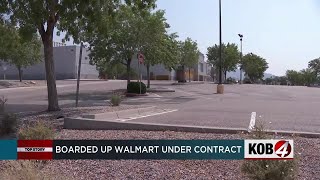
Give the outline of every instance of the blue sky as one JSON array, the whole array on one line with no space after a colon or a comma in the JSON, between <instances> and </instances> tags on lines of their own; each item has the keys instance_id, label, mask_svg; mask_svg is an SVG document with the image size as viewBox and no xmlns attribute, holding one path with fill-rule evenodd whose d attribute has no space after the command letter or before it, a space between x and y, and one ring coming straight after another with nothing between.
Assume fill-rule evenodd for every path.
<instances>
[{"instance_id":1,"label":"blue sky","mask_svg":"<svg viewBox=\"0 0 320 180\"><path fill-rule=\"evenodd\" d=\"M300 70L307 67L308 61L320 57L320 1L316 0L222 0L222 20L223 42L230 42L239 44L238 32L244 34L243 49L244 53L253 52L265 58L269 63L269 68L267 72L277 75L284 75L287 69L291 69ZM201 52L206 53L207 47L219 42L218 0L158 0L158 8L166 10L166 17L171 27L170 31L179 33L180 39L190 37L197 41Z\"/></svg>"},{"instance_id":2,"label":"blue sky","mask_svg":"<svg viewBox=\"0 0 320 180\"><path fill-rule=\"evenodd\" d=\"M308 62L313 59L320 57L320 22L320 0L222 0L222 20L223 42L239 43L239 38L237 34L240 33L244 35L243 48L244 54L250 52L255 53L265 58L269 64L269 69L266 71L275 75L284 75L287 69L300 70L307 67ZM166 10L166 16L167 20L171 26L170 32L177 32L181 40L189 37L197 41L200 51L205 54L208 46L211 46L219 42L218 0L158 0L157 4L158 8ZM55 37L55 40L59 41L60 37Z\"/></svg>"}]
</instances>

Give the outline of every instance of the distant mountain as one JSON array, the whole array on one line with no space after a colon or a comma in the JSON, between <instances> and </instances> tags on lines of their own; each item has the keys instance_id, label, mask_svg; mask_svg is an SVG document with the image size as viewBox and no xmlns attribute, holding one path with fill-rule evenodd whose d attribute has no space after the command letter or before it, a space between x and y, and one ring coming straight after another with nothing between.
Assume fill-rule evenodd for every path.
<instances>
[{"instance_id":1,"label":"distant mountain","mask_svg":"<svg viewBox=\"0 0 320 180\"><path fill-rule=\"evenodd\" d=\"M232 78L237 79L235 80L240 80L240 71L239 69L233 72L228 72L227 74L227 78L231 77ZM264 75L264 79L269 78L275 75L269 73L265 73ZM242 78L246 77L244 75L245 73L243 72Z\"/></svg>"}]
</instances>

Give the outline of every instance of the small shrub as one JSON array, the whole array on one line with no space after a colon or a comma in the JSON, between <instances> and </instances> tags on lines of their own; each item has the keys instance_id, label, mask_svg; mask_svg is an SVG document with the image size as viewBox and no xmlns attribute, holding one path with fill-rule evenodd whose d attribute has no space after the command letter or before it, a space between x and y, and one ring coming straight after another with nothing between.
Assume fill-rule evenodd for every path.
<instances>
[{"instance_id":1,"label":"small shrub","mask_svg":"<svg viewBox=\"0 0 320 180\"><path fill-rule=\"evenodd\" d=\"M130 93L140 94L140 83L138 82L130 82L127 87L127 92ZM141 83L141 94L145 94L147 90L146 86L142 81Z\"/></svg>"},{"instance_id":2,"label":"small shrub","mask_svg":"<svg viewBox=\"0 0 320 180\"><path fill-rule=\"evenodd\" d=\"M112 94L111 101L111 105L114 106L119 106L122 100L120 95L118 95L114 94L113 96Z\"/></svg>"},{"instance_id":3,"label":"small shrub","mask_svg":"<svg viewBox=\"0 0 320 180\"><path fill-rule=\"evenodd\" d=\"M241 170L249 179L256 180L291 180L295 179L297 169L297 164L296 160L253 160L251 161L245 161L242 165ZM270 139L265 130L265 125L261 122L255 126L255 129L252 135L252 138L257 139Z\"/></svg>"},{"instance_id":4,"label":"small shrub","mask_svg":"<svg viewBox=\"0 0 320 180\"><path fill-rule=\"evenodd\" d=\"M48 125L47 125L43 122L37 122L35 125L20 129L19 133L18 134L18 138L22 140L42 140L53 139L54 137L54 130Z\"/></svg>"},{"instance_id":5,"label":"small shrub","mask_svg":"<svg viewBox=\"0 0 320 180\"><path fill-rule=\"evenodd\" d=\"M15 115L14 114L2 113L0 115L0 134L8 134L16 132L17 126L17 119Z\"/></svg>"},{"instance_id":6,"label":"small shrub","mask_svg":"<svg viewBox=\"0 0 320 180\"><path fill-rule=\"evenodd\" d=\"M255 125L254 127L254 131L252 133L252 138L257 139L268 139L272 138L266 133L266 128L265 128L266 126L264 122L260 120L257 120Z\"/></svg>"}]
</instances>

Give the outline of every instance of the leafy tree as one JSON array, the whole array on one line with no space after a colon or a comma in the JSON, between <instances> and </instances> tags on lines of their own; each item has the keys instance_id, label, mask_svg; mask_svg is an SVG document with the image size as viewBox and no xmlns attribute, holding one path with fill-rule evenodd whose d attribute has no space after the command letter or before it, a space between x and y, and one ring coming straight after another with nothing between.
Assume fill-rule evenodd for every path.
<instances>
[{"instance_id":1,"label":"leafy tree","mask_svg":"<svg viewBox=\"0 0 320 180\"><path fill-rule=\"evenodd\" d=\"M265 59L259 56L252 53L249 53L243 57L243 63L242 61L243 67L243 71L244 69L245 74L249 79L253 84L264 77L264 73L268 68L268 64Z\"/></svg>"},{"instance_id":2,"label":"leafy tree","mask_svg":"<svg viewBox=\"0 0 320 180\"><path fill-rule=\"evenodd\" d=\"M116 64L108 63L110 64L106 64L103 66L101 65L97 66L97 70L99 71L99 78L104 79L110 79L114 78L119 79L127 79L127 73L126 68L123 64L119 63L114 63ZM130 76L134 78L137 78L138 76L134 69L130 69Z\"/></svg>"},{"instance_id":3,"label":"leafy tree","mask_svg":"<svg viewBox=\"0 0 320 180\"><path fill-rule=\"evenodd\" d=\"M222 70L225 76L225 80L227 72L234 71L237 69L237 64L239 63L239 59L240 53L236 44L232 43L227 43L229 44L222 44ZM220 45L215 45L211 47L208 47L208 51L207 56L209 63L213 65L217 69L219 69L220 65L219 55L219 51Z\"/></svg>"},{"instance_id":4,"label":"leafy tree","mask_svg":"<svg viewBox=\"0 0 320 180\"><path fill-rule=\"evenodd\" d=\"M14 28L4 23L2 24L1 22L0 27L0 34L3 34L0 37L0 45L1 43L0 50L0 59L6 61L9 59L10 53L8 52L12 52L15 48L15 44L13 42L17 41L16 40L16 34ZM5 35L4 37L3 35L4 33Z\"/></svg>"},{"instance_id":5,"label":"leafy tree","mask_svg":"<svg viewBox=\"0 0 320 180\"><path fill-rule=\"evenodd\" d=\"M271 85L269 84L280 85L287 85L287 82L288 80L286 76L274 76L270 78L266 78L265 83Z\"/></svg>"},{"instance_id":6,"label":"leafy tree","mask_svg":"<svg viewBox=\"0 0 320 180\"><path fill-rule=\"evenodd\" d=\"M288 80L286 76L280 76L279 78L278 76L278 81L280 84L281 85L287 85Z\"/></svg>"},{"instance_id":7,"label":"leafy tree","mask_svg":"<svg viewBox=\"0 0 320 180\"><path fill-rule=\"evenodd\" d=\"M295 86L299 86L304 85L304 78L302 73L294 70L287 70L286 75L286 76L288 80L291 84L291 85Z\"/></svg>"},{"instance_id":8,"label":"leafy tree","mask_svg":"<svg viewBox=\"0 0 320 180\"><path fill-rule=\"evenodd\" d=\"M177 42L174 38L178 37L174 34L168 34L166 29L170 27L166 22L166 20L164 16L165 12L163 10L159 10L153 13L148 12L143 15L143 20L144 24L142 27L145 34L140 38L142 39L141 44L141 51L145 57L144 65L145 64L147 68L147 76L148 82L147 87L150 88L150 66L158 64L162 64L168 69L173 68L177 63L178 59L177 55L178 51L178 47Z\"/></svg>"},{"instance_id":9,"label":"leafy tree","mask_svg":"<svg viewBox=\"0 0 320 180\"><path fill-rule=\"evenodd\" d=\"M96 30L91 33L87 33L87 38L89 42L91 51L90 57L92 63L98 66L102 64L109 63L121 63L126 66L127 70L127 83L129 84L131 79L130 74L131 64L133 56L141 50L144 38L141 38L145 35L143 31L143 14L136 11L131 6L123 5L119 7L119 9L114 16L114 21L103 24L97 24ZM102 18L106 19L110 16L107 15ZM148 9L145 11L140 11L146 13Z\"/></svg>"},{"instance_id":10,"label":"leafy tree","mask_svg":"<svg viewBox=\"0 0 320 180\"><path fill-rule=\"evenodd\" d=\"M317 76L320 75L320 58L316 59L315 59L309 62L309 68L315 72Z\"/></svg>"},{"instance_id":11,"label":"leafy tree","mask_svg":"<svg viewBox=\"0 0 320 180\"><path fill-rule=\"evenodd\" d=\"M317 81L317 76L316 71L311 70L313 69L308 68L306 69L301 70L301 73L303 77L303 81L305 85L306 84L308 86L309 86Z\"/></svg>"},{"instance_id":12,"label":"leafy tree","mask_svg":"<svg viewBox=\"0 0 320 180\"><path fill-rule=\"evenodd\" d=\"M4 0L0 5L0 9L5 9L5 5L9 7L7 12L11 17L12 22L17 24L21 29L24 36L28 37L37 31L40 34L44 49L44 55L46 72L48 97L48 111L55 111L60 110L58 103L53 56L53 34L55 27L60 31L66 31L66 41L72 36L76 44L83 40L82 34L85 32L92 31L97 23L93 23L97 20L100 24L103 20L102 16L107 14L111 17L116 9L124 2L135 9L144 8L150 6L154 6L154 0L127 0L123 1L117 0L92 0L88 1L70 0Z\"/></svg>"},{"instance_id":13,"label":"leafy tree","mask_svg":"<svg viewBox=\"0 0 320 180\"><path fill-rule=\"evenodd\" d=\"M16 66L18 70L20 82L22 81L22 72L21 68L29 66L39 62L42 60L41 51L41 43L39 39L38 38L37 34L33 34L33 36L31 40L24 40L20 35L18 30L14 27L9 24L5 24L1 25L0 23L0 33L2 34L6 34L6 36L1 36L0 39L0 43L4 46L1 46L0 51L0 59L11 64Z\"/></svg>"},{"instance_id":14,"label":"leafy tree","mask_svg":"<svg viewBox=\"0 0 320 180\"><path fill-rule=\"evenodd\" d=\"M9 63L14 65L17 67L19 75L19 79L21 83L22 81L22 68L26 68L27 67L38 63L42 61L42 56L41 51L42 49L41 42L38 38L37 36L34 36L31 41L28 41L26 42L20 39L18 43L19 43L17 48L12 55L13 56L9 59Z\"/></svg>"},{"instance_id":15,"label":"leafy tree","mask_svg":"<svg viewBox=\"0 0 320 180\"><path fill-rule=\"evenodd\" d=\"M266 77L265 82L267 85L272 85L273 81L273 78L267 78Z\"/></svg>"},{"instance_id":16,"label":"leafy tree","mask_svg":"<svg viewBox=\"0 0 320 180\"><path fill-rule=\"evenodd\" d=\"M197 43L190 38L188 38L184 41L179 43L181 44L179 45L180 49L180 60L179 65L180 65L183 72L183 79L184 83L186 81L185 76L185 68L188 67L189 71L189 81L191 81L190 76L190 69L194 67L198 62L199 55L199 51L197 45Z\"/></svg>"}]
</instances>

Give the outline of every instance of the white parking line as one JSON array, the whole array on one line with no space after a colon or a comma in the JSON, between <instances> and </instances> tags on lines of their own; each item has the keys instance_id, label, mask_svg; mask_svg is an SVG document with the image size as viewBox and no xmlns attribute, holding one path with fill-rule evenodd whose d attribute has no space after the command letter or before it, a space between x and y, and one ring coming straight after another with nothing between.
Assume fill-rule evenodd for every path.
<instances>
[{"instance_id":1,"label":"white parking line","mask_svg":"<svg viewBox=\"0 0 320 180\"><path fill-rule=\"evenodd\" d=\"M159 100L162 98L136 98L134 99L127 99L128 101L132 101L145 100Z\"/></svg>"},{"instance_id":2,"label":"white parking line","mask_svg":"<svg viewBox=\"0 0 320 180\"><path fill-rule=\"evenodd\" d=\"M158 97L163 97L155 93L151 93L155 96Z\"/></svg>"},{"instance_id":3,"label":"white parking line","mask_svg":"<svg viewBox=\"0 0 320 180\"><path fill-rule=\"evenodd\" d=\"M148 117L159 115L165 114L178 111L178 109L174 109L174 110L167 111L159 113L156 113L148 115L134 117L126 119L117 119L117 121L119 121L123 122L137 119Z\"/></svg>"},{"instance_id":4,"label":"white parking line","mask_svg":"<svg viewBox=\"0 0 320 180\"><path fill-rule=\"evenodd\" d=\"M248 132L252 132L252 130L253 130L255 126L256 116L256 112L252 112L251 114L251 118L248 129Z\"/></svg>"}]
</instances>

